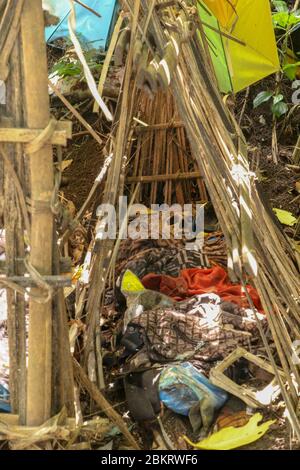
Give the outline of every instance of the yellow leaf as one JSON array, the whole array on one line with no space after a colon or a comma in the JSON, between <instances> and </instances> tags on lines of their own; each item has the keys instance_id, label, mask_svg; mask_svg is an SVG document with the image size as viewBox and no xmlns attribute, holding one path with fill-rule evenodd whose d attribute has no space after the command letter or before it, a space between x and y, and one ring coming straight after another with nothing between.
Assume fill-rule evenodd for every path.
<instances>
[{"instance_id":1,"label":"yellow leaf","mask_svg":"<svg viewBox=\"0 0 300 470\"><path fill-rule=\"evenodd\" d=\"M122 293L137 293L143 291L145 291L145 288L139 279L132 271L128 270L127 269L123 276L121 285L121 289Z\"/></svg>"},{"instance_id":2,"label":"yellow leaf","mask_svg":"<svg viewBox=\"0 0 300 470\"><path fill-rule=\"evenodd\" d=\"M260 413L256 413L245 426L237 428L231 427L224 428L198 443L192 443L188 438L184 436L186 441L195 448L203 450L229 450L244 446L253 442L259 439L269 430L270 426L276 422L271 420L259 425L258 424L263 418Z\"/></svg>"},{"instance_id":3,"label":"yellow leaf","mask_svg":"<svg viewBox=\"0 0 300 470\"><path fill-rule=\"evenodd\" d=\"M277 208L273 208L273 210L277 217L280 222L285 225L293 227L291 226L294 226L296 224L297 220L293 215L291 212L285 211Z\"/></svg>"}]
</instances>

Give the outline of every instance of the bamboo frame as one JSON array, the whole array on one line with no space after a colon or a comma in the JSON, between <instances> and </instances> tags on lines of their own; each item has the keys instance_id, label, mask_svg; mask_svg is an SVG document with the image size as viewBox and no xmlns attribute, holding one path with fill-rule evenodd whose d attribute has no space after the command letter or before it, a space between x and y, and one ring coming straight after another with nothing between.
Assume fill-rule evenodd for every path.
<instances>
[{"instance_id":1,"label":"bamboo frame","mask_svg":"<svg viewBox=\"0 0 300 470\"><path fill-rule=\"evenodd\" d=\"M42 129L38 130L34 129L10 128L0 128L0 143L24 143L22 144L30 143L42 133ZM57 130L53 134L51 138L49 143L54 145L67 146L67 140L72 137L72 123L68 122L57 122Z\"/></svg>"}]
</instances>

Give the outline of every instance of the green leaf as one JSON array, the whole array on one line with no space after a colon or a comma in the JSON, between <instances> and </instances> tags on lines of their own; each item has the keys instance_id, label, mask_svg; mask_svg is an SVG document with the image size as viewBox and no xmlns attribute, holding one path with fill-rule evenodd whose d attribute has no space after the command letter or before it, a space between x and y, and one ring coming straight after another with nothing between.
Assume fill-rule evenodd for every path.
<instances>
[{"instance_id":1,"label":"green leaf","mask_svg":"<svg viewBox=\"0 0 300 470\"><path fill-rule=\"evenodd\" d=\"M291 227L295 225L297 223L297 219L295 218L291 212L285 211L277 208L273 208L273 210L277 217L279 221L283 224Z\"/></svg>"},{"instance_id":2,"label":"green leaf","mask_svg":"<svg viewBox=\"0 0 300 470\"><path fill-rule=\"evenodd\" d=\"M279 12L288 12L289 10L287 5L285 1L281 0L273 0L272 2L274 6L278 13Z\"/></svg>"},{"instance_id":3,"label":"green leaf","mask_svg":"<svg viewBox=\"0 0 300 470\"><path fill-rule=\"evenodd\" d=\"M288 107L287 103L281 101L274 104L272 105L271 109L273 114L278 118L287 113L289 108Z\"/></svg>"},{"instance_id":4,"label":"green leaf","mask_svg":"<svg viewBox=\"0 0 300 470\"><path fill-rule=\"evenodd\" d=\"M278 94L274 96L273 99L273 104L275 105L283 100L284 98L282 94Z\"/></svg>"},{"instance_id":5,"label":"green leaf","mask_svg":"<svg viewBox=\"0 0 300 470\"><path fill-rule=\"evenodd\" d=\"M296 79L297 72L300 67L300 62L297 62L293 64L287 64L283 66L283 70L286 76L292 81Z\"/></svg>"},{"instance_id":6,"label":"green leaf","mask_svg":"<svg viewBox=\"0 0 300 470\"><path fill-rule=\"evenodd\" d=\"M273 93L268 91L262 91L257 95L253 101L253 105L254 109L261 105L262 104L268 101L273 95Z\"/></svg>"},{"instance_id":7,"label":"green leaf","mask_svg":"<svg viewBox=\"0 0 300 470\"><path fill-rule=\"evenodd\" d=\"M281 28L286 29L291 26L298 24L300 21L300 16L294 12L278 12L272 15L274 27L277 28Z\"/></svg>"},{"instance_id":8,"label":"green leaf","mask_svg":"<svg viewBox=\"0 0 300 470\"><path fill-rule=\"evenodd\" d=\"M59 62L54 66L52 70L53 72L57 72L58 75L64 78L64 77L71 76L78 76L82 73L82 69L79 63L67 62L62 61L60 62Z\"/></svg>"}]
</instances>

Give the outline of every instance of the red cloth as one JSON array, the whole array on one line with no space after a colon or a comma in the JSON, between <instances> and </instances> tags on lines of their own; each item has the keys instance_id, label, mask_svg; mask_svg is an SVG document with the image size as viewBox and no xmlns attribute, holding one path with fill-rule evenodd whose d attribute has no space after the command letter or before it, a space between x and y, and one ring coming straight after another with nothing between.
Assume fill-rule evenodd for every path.
<instances>
[{"instance_id":1,"label":"red cloth","mask_svg":"<svg viewBox=\"0 0 300 470\"><path fill-rule=\"evenodd\" d=\"M237 304L242 307L246 308L250 307L242 286L238 284L234 284L229 280L227 272L221 267L217 265L212 268L206 269L194 268L181 271L181 275L176 278L166 275L148 274L142 280L143 285L148 289L158 291L180 301L187 297L208 293L214 293L220 296L223 301L229 301ZM248 284L247 289L251 298L255 306L258 310L262 310L262 306L256 289Z\"/></svg>"}]
</instances>

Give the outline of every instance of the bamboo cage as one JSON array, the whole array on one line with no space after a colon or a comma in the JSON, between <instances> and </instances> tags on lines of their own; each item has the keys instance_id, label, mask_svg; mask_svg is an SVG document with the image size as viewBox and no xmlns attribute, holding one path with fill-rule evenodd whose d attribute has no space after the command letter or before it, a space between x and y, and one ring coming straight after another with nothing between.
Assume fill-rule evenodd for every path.
<instances>
[{"instance_id":1,"label":"bamboo cage","mask_svg":"<svg viewBox=\"0 0 300 470\"><path fill-rule=\"evenodd\" d=\"M192 155L184 127L181 121L170 91L164 92L159 91L152 100L146 93L138 91L133 99L136 105L135 116L139 116L134 127L133 137L128 148L129 160L126 170L126 177L125 184L131 186L130 195L134 193L137 183L141 184L136 200L148 205L160 203L165 203L171 205L175 202L182 205L196 201L207 202L207 195L204 183L195 159Z\"/></svg>"}]
</instances>

